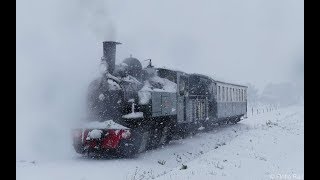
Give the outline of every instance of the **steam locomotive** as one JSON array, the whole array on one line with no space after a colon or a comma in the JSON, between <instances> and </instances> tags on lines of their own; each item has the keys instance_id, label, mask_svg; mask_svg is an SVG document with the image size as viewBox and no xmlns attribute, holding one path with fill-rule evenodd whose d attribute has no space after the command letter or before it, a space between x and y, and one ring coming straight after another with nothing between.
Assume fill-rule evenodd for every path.
<instances>
[{"instance_id":1,"label":"steam locomotive","mask_svg":"<svg viewBox=\"0 0 320 180\"><path fill-rule=\"evenodd\" d=\"M186 136L191 133L195 133L200 130L212 128L214 125L224 123L236 123L247 116L247 87L242 85L238 85L215 80L210 77L199 74L191 74L180 71L163 68L157 68L152 65L150 60L149 65L143 68L139 60L131 56L125 59L119 64L115 65L116 46L122 43L111 41L105 41L103 44L103 57L101 58L102 76L92 81L89 86L87 101L88 117L86 122L77 128L73 129L73 145L77 153L84 154L94 153L103 154L113 154L125 156L130 156L165 144L177 136Z\"/></svg>"}]
</instances>

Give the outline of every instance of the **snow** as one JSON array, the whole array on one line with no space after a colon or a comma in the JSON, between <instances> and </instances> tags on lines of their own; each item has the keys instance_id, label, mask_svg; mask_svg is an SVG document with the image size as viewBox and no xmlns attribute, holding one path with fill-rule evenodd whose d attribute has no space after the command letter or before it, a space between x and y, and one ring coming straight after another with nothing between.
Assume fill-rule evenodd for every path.
<instances>
[{"instance_id":1,"label":"snow","mask_svg":"<svg viewBox=\"0 0 320 180\"><path fill-rule=\"evenodd\" d=\"M103 101L105 98L105 96L101 93L98 98L99 98L100 101Z\"/></svg>"},{"instance_id":2,"label":"snow","mask_svg":"<svg viewBox=\"0 0 320 180\"><path fill-rule=\"evenodd\" d=\"M141 82L139 81L134 77L130 75L127 76L121 79L124 81L132 83L141 84Z\"/></svg>"},{"instance_id":3,"label":"snow","mask_svg":"<svg viewBox=\"0 0 320 180\"><path fill-rule=\"evenodd\" d=\"M159 89L155 88L152 90L157 91L170 92L174 93L177 92L177 84L165 78L162 78L158 76L151 77L149 81L153 82L157 82L161 84L163 86L162 89Z\"/></svg>"},{"instance_id":4,"label":"snow","mask_svg":"<svg viewBox=\"0 0 320 180\"><path fill-rule=\"evenodd\" d=\"M149 103L151 98L151 92L149 91L144 91L140 90L139 92L138 90L139 103L140 105L144 105Z\"/></svg>"},{"instance_id":5,"label":"snow","mask_svg":"<svg viewBox=\"0 0 320 180\"><path fill-rule=\"evenodd\" d=\"M86 140L95 139L100 139L101 138L102 130L93 129L95 130L91 130L88 134Z\"/></svg>"},{"instance_id":6,"label":"snow","mask_svg":"<svg viewBox=\"0 0 320 180\"><path fill-rule=\"evenodd\" d=\"M107 81L109 85L109 89L112 90L121 90L121 88L119 84L114 81L110 79L107 80Z\"/></svg>"},{"instance_id":7,"label":"snow","mask_svg":"<svg viewBox=\"0 0 320 180\"><path fill-rule=\"evenodd\" d=\"M284 177L296 177L291 179L304 179L304 106L295 106L252 115L248 113L249 117L234 125L224 125L217 127L210 131L205 130L193 136L188 137L184 139L176 139L161 148L142 153L131 159L115 158L95 159L83 157L75 153L71 154L69 159L43 161L36 159L17 159L16 166L16 179L30 180L33 179L45 179L52 180L56 179L81 180L110 179L139 179L143 180L152 179L164 180L173 179L188 179L192 180L203 179L205 180L210 179L228 180L239 179L261 179L265 180L276 179L284 179Z\"/></svg>"},{"instance_id":8,"label":"snow","mask_svg":"<svg viewBox=\"0 0 320 180\"><path fill-rule=\"evenodd\" d=\"M218 179L282 179L278 177L297 177L291 179L303 179L304 170L303 169L303 143L303 112L298 109L290 109L295 111L284 112L266 113L264 117L260 117L254 122L251 118L244 120L241 128L234 128L233 130L236 135L234 140L224 140L224 144L217 144L218 148L214 151L208 151L205 155L195 159L187 163L188 168L184 171L179 170L178 167L158 179L211 179L209 178Z\"/></svg>"},{"instance_id":9,"label":"snow","mask_svg":"<svg viewBox=\"0 0 320 180\"><path fill-rule=\"evenodd\" d=\"M177 91L177 84L167 79L159 77L160 76L155 76L149 79L150 80L145 81L144 85L138 92L139 100L139 104L144 105L149 103L151 98L151 93L152 91L159 92L165 92L176 93ZM160 84L162 89L154 87L152 84Z\"/></svg>"},{"instance_id":10,"label":"snow","mask_svg":"<svg viewBox=\"0 0 320 180\"><path fill-rule=\"evenodd\" d=\"M117 123L116 123L112 120L106 120L108 121L101 122L97 121L93 121L88 123L83 124L81 127L81 128L94 129L128 129L128 128Z\"/></svg>"},{"instance_id":11,"label":"snow","mask_svg":"<svg viewBox=\"0 0 320 180\"><path fill-rule=\"evenodd\" d=\"M144 84L144 85L140 91L152 91L169 92L173 93L177 92L177 84L167 79L159 77L160 76L155 76L147 80ZM152 84L160 84L162 89L154 87Z\"/></svg>"},{"instance_id":12,"label":"snow","mask_svg":"<svg viewBox=\"0 0 320 180\"><path fill-rule=\"evenodd\" d=\"M123 118L128 119L143 118L143 112L132 112L134 113L130 113L122 116Z\"/></svg>"},{"instance_id":13,"label":"snow","mask_svg":"<svg viewBox=\"0 0 320 180\"><path fill-rule=\"evenodd\" d=\"M122 81L117 77L116 77L109 73L106 73L106 77L113 80L117 82L118 82Z\"/></svg>"},{"instance_id":14,"label":"snow","mask_svg":"<svg viewBox=\"0 0 320 180\"><path fill-rule=\"evenodd\" d=\"M129 65L123 62L118 65L127 67Z\"/></svg>"}]
</instances>

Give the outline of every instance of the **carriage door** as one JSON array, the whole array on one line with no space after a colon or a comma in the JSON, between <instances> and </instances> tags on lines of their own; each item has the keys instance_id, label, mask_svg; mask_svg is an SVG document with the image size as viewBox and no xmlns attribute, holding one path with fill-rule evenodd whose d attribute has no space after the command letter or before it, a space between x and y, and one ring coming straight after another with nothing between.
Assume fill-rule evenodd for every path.
<instances>
[{"instance_id":1,"label":"carriage door","mask_svg":"<svg viewBox=\"0 0 320 180\"><path fill-rule=\"evenodd\" d=\"M188 93L187 91L188 87L188 80L187 76L183 75L179 74L181 75L178 75L178 90L177 95L178 99L177 104L177 118L179 123L186 122L186 107L187 101L186 97Z\"/></svg>"}]
</instances>

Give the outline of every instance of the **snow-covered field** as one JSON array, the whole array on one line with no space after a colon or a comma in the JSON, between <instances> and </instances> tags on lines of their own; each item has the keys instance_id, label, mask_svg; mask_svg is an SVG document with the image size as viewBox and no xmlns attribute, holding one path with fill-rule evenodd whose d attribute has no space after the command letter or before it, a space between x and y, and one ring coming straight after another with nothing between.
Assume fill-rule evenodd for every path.
<instances>
[{"instance_id":1,"label":"snow-covered field","mask_svg":"<svg viewBox=\"0 0 320 180\"><path fill-rule=\"evenodd\" d=\"M17 179L29 180L41 179L60 180L64 179L68 180L111 179L137 180L148 179L247 179L303 179L304 173L304 106L294 106L288 108L280 109L265 113L251 116L235 125L226 125L218 127L211 131L207 132L203 132L188 138L173 141L169 144L162 148L143 153L132 159L90 159L82 157L74 153L69 159L61 160L53 160L17 159L16 166Z\"/></svg>"}]
</instances>

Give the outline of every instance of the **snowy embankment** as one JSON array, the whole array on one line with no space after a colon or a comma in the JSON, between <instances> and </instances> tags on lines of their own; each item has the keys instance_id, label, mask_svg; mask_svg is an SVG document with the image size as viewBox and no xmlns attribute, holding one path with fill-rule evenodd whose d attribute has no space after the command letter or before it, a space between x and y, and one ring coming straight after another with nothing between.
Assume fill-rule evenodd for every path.
<instances>
[{"instance_id":1,"label":"snowy embankment","mask_svg":"<svg viewBox=\"0 0 320 180\"><path fill-rule=\"evenodd\" d=\"M75 154L71 155L69 160L43 161L38 161L33 159L27 160L17 160L16 166L17 179L66 179L70 180L107 179L188 179L297 179L303 179L304 169L304 106L281 109L251 116L235 125L225 125L218 127L211 131L207 132L203 132L188 138L173 141L168 145L162 148L143 153L132 159L88 159Z\"/></svg>"}]
</instances>

